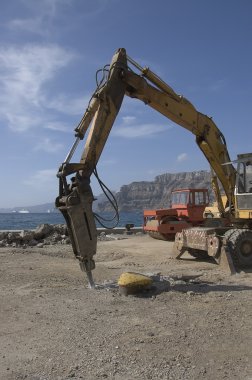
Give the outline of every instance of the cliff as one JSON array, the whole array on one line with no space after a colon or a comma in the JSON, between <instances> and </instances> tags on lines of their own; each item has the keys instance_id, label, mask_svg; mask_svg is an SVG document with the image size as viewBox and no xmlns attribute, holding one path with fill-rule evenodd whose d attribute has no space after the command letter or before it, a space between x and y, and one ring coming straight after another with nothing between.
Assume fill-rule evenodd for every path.
<instances>
[{"instance_id":1,"label":"cliff","mask_svg":"<svg viewBox=\"0 0 252 380\"><path fill-rule=\"evenodd\" d=\"M213 198L213 194L211 188L211 179L210 172L206 171L195 171L193 172L168 173L157 176L152 182L145 181L137 182L122 186L119 192L114 193L118 203L119 211L142 211L143 209L162 208L169 208L171 191L180 188L208 188L212 200ZM98 201L97 209L101 212L106 211L111 211L111 206L107 200Z\"/></svg>"}]
</instances>

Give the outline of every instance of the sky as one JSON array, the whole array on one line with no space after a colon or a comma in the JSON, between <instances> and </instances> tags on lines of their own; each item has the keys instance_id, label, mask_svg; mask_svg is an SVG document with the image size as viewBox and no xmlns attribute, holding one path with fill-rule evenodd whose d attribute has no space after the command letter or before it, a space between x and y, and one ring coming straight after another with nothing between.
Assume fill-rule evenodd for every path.
<instances>
[{"instance_id":1,"label":"sky","mask_svg":"<svg viewBox=\"0 0 252 380\"><path fill-rule=\"evenodd\" d=\"M2 176L0 191L0 208L36 205L54 201L58 193L57 171L74 142L74 129L78 124L96 87L95 75L97 70L110 62L113 55L118 48L125 48L128 55L142 66L148 66L177 92L189 99L200 112L211 116L226 138L230 155L234 160L238 153L252 152L252 128L250 119L252 78L252 2L248 0L179 0L67 0L3 0L1 4L0 23L0 115L1 128L0 149ZM118 191L121 186L136 181L152 181L159 174L209 169L208 163L197 146L193 135L137 100L125 98L97 167L100 177L111 190ZM91 183L95 195L102 193L92 176ZM79 161L84 142L80 143L73 162Z\"/></svg>"}]
</instances>

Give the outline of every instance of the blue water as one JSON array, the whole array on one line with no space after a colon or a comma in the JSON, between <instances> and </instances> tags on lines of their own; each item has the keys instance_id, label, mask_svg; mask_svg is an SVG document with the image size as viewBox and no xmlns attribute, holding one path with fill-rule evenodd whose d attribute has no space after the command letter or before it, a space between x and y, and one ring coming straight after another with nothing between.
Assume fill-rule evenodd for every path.
<instances>
[{"instance_id":1,"label":"blue water","mask_svg":"<svg viewBox=\"0 0 252 380\"><path fill-rule=\"evenodd\" d=\"M30 213L26 214L14 213L0 213L0 230L14 230L31 229L35 229L38 225L43 224L59 224L66 223L61 213ZM133 223L137 227L142 226L143 221L143 217L141 212L137 213L131 212L121 212L118 227L124 227L128 223ZM100 213L103 217L110 218L112 214L108 213ZM106 225L111 226L111 223L105 222ZM97 227L102 227L98 224L97 222Z\"/></svg>"}]
</instances>

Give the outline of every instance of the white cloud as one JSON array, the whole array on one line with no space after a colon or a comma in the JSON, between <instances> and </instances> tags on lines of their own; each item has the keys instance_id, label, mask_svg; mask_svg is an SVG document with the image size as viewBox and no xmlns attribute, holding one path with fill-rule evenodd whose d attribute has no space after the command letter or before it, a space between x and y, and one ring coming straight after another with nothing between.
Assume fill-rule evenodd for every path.
<instances>
[{"instance_id":1,"label":"white cloud","mask_svg":"<svg viewBox=\"0 0 252 380\"><path fill-rule=\"evenodd\" d=\"M45 84L53 80L58 71L69 64L74 57L72 53L63 49L58 45L27 45L21 48L17 47L0 48L0 118L7 121L8 125L12 130L21 132L37 126L44 127L51 119L46 111L47 105L47 96L45 90Z\"/></svg>"},{"instance_id":2,"label":"white cloud","mask_svg":"<svg viewBox=\"0 0 252 380\"><path fill-rule=\"evenodd\" d=\"M113 165L117 163L118 162L114 159L101 159L99 163L99 167L103 166L102 167Z\"/></svg>"},{"instance_id":3,"label":"white cloud","mask_svg":"<svg viewBox=\"0 0 252 380\"><path fill-rule=\"evenodd\" d=\"M151 135L159 133L164 131L164 127L162 126L156 126L153 124L144 124L140 125L130 126L126 127L126 126L119 127L114 131L114 135L119 137L128 138L136 138L147 137Z\"/></svg>"},{"instance_id":4,"label":"white cloud","mask_svg":"<svg viewBox=\"0 0 252 380\"><path fill-rule=\"evenodd\" d=\"M56 153L62 149L63 148L63 144L59 143L57 143L48 138L44 138L43 140L38 143L38 144L34 146L34 150L37 151L44 151L48 153Z\"/></svg>"},{"instance_id":5,"label":"white cloud","mask_svg":"<svg viewBox=\"0 0 252 380\"><path fill-rule=\"evenodd\" d=\"M146 124L137 123L136 119L137 118L128 116L126 117L122 117L123 121L122 125L115 127L115 128L112 133L115 136L126 138L139 138L152 136L166 131L172 127L170 126L151 123L144 123Z\"/></svg>"},{"instance_id":6,"label":"white cloud","mask_svg":"<svg viewBox=\"0 0 252 380\"><path fill-rule=\"evenodd\" d=\"M69 11L74 8L76 4L76 0L41 0L37 1L31 0L22 0L27 17L25 18L16 18L8 22L7 27L13 31L22 31L48 37L54 32L57 19L65 20L64 29L71 28L75 25L68 22L69 16ZM89 2L83 2L85 6L85 11L78 14L78 18L84 19L86 18L95 17L104 11L107 7L111 5L112 0L93 0ZM115 2L118 0L113 0Z\"/></svg>"},{"instance_id":7,"label":"white cloud","mask_svg":"<svg viewBox=\"0 0 252 380\"><path fill-rule=\"evenodd\" d=\"M164 168L158 168L154 169L151 169L147 170L146 174L149 176L153 177L154 178L156 176L162 174L160 173L164 173L168 172L168 170ZM169 172L171 172L170 169Z\"/></svg>"},{"instance_id":8,"label":"white cloud","mask_svg":"<svg viewBox=\"0 0 252 380\"><path fill-rule=\"evenodd\" d=\"M135 123L136 117L134 116L124 116L123 118L122 116L123 123L128 125L129 124L133 124L134 121Z\"/></svg>"},{"instance_id":9,"label":"white cloud","mask_svg":"<svg viewBox=\"0 0 252 380\"><path fill-rule=\"evenodd\" d=\"M48 29L44 27L42 17L37 17L33 18L19 19L14 19L10 21L8 25L9 29L17 31L22 30L20 31L25 31L38 34L43 36L48 34Z\"/></svg>"},{"instance_id":10,"label":"white cloud","mask_svg":"<svg viewBox=\"0 0 252 380\"><path fill-rule=\"evenodd\" d=\"M46 188L54 188L57 180L56 175L57 174L55 169L43 169L45 170L40 170L38 171L32 176L28 179L24 181L24 184L30 186L40 189L45 187Z\"/></svg>"},{"instance_id":11,"label":"white cloud","mask_svg":"<svg viewBox=\"0 0 252 380\"><path fill-rule=\"evenodd\" d=\"M38 2L34 2L34 0L22 0L22 1L30 11L34 10L42 14L51 14L53 17L55 14L58 3L60 5L65 4L70 4L74 1L72 0L41 0Z\"/></svg>"},{"instance_id":12,"label":"white cloud","mask_svg":"<svg viewBox=\"0 0 252 380\"><path fill-rule=\"evenodd\" d=\"M68 97L62 94L61 94L49 102L48 101L47 107L69 115L77 115L84 114L88 105L90 98L89 96L76 98L71 97L70 99L68 95Z\"/></svg>"},{"instance_id":13,"label":"white cloud","mask_svg":"<svg viewBox=\"0 0 252 380\"><path fill-rule=\"evenodd\" d=\"M182 153L177 156L177 160L178 162L182 162L188 160L188 154L186 153Z\"/></svg>"},{"instance_id":14,"label":"white cloud","mask_svg":"<svg viewBox=\"0 0 252 380\"><path fill-rule=\"evenodd\" d=\"M8 28L14 31L23 31L32 33L37 34L43 36L47 36L50 34L50 30L54 25L53 21L62 9L63 10L66 5L71 5L72 0L42 0L35 2L32 0L22 0L26 14L26 15L30 17L13 19L7 24Z\"/></svg>"},{"instance_id":15,"label":"white cloud","mask_svg":"<svg viewBox=\"0 0 252 380\"><path fill-rule=\"evenodd\" d=\"M67 124L63 122L59 122L55 121L57 122L49 122L45 125L44 126L45 129L53 130L54 131L66 132L70 133L69 132L73 133L73 129L74 129L72 125Z\"/></svg>"},{"instance_id":16,"label":"white cloud","mask_svg":"<svg viewBox=\"0 0 252 380\"><path fill-rule=\"evenodd\" d=\"M50 201L54 200L57 195L58 190L58 186L57 169L53 168L54 169L45 169L36 171L33 175L24 180L20 187L23 193L22 201L21 205L25 203L29 205L34 204L40 204ZM30 199L28 198L27 194L30 194ZM19 204L21 201L19 198Z\"/></svg>"}]
</instances>

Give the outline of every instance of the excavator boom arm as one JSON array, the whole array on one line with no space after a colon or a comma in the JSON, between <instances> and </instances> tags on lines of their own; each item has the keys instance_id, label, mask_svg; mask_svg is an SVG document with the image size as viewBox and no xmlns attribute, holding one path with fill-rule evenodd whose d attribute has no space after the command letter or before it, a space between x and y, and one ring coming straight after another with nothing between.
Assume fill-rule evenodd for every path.
<instances>
[{"instance_id":1,"label":"excavator boom arm","mask_svg":"<svg viewBox=\"0 0 252 380\"><path fill-rule=\"evenodd\" d=\"M143 77L129 71L128 70L124 80L127 83L126 94L132 98L136 98L140 100L177 124L188 130L196 136L196 142L208 161L220 181L227 196L230 204L234 204L235 170L232 165L222 165L231 161L229 155L224 137L211 118L197 111L195 107L185 98L178 95L167 85L167 91L165 88L166 83L162 82L162 88L157 88L152 85ZM155 80L155 74L151 73L150 78L155 85L159 86L160 79ZM221 198L219 198L219 203L222 203ZM147 71L143 69L143 74ZM150 71L148 69L147 76Z\"/></svg>"},{"instance_id":2,"label":"excavator boom arm","mask_svg":"<svg viewBox=\"0 0 252 380\"><path fill-rule=\"evenodd\" d=\"M110 67L108 78L105 84L100 86L95 92L91 99L88 107L79 125L76 129L76 140L66 159L60 167L58 174L60 185L59 195L56 200L56 206L62 213L66 221L74 253L80 264L81 269L87 273L90 287L94 287L94 283L92 277L92 271L95 266L93 258L96 252L97 236L95 221L92 209L92 204L94 199L90 185L90 178L96 166L108 136L121 105L125 92L125 86L124 82L120 80L121 75L121 71L127 67L126 53L124 49L120 49L113 57ZM84 138L85 134L88 129L91 122L92 123L79 164L71 164L70 161L77 146L80 140ZM71 185L67 181L67 176L74 173L75 175L71 180Z\"/></svg>"},{"instance_id":3,"label":"excavator boom arm","mask_svg":"<svg viewBox=\"0 0 252 380\"><path fill-rule=\"evenodd\" d=\"M235 170L232 165L222 165L230 161L224 137L211 118L197 111L193 105L185 98L177 94L173 89L147 68L143 68L126 55L125 49L119 49L113 57L108 71L106 81L98 86L89 103L87 109L76 130L76 139L69 153L59 169L58 174L60 184L59 189L59 195L56 200L56 205L62 213L67 224L75 256L79 259L81 269L87 272L90 285L93 288L92 271L94 264L93 256L96 252L97 235L94 217L92 210L92 204L94 199L90 185L90 178L95 169L114 122L122 104L124 95L138 99L195 135L197 144L204 154L222 185L230 203L234 205ZM83 139L92 122L79 164L70 162L79 141ZM129 67L129 62L140 70L141 75L137 74ZM69 185L67 178L70 174L74 174ZM223 211L223 206L219 199L220 207ZM217 181L214 186L218 186Z\"/></svg>"}]
</instances>

